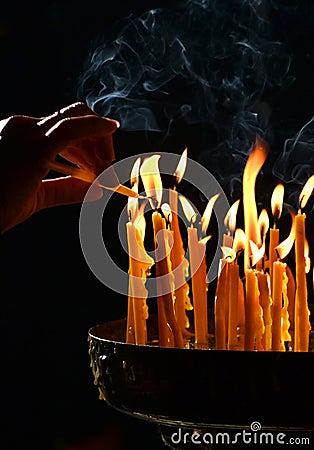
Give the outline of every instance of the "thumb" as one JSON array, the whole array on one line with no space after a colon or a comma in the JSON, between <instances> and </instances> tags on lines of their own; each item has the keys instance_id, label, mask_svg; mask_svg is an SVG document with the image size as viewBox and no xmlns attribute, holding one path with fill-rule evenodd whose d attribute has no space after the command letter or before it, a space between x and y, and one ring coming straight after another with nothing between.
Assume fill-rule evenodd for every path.
<instances>
[{"instance_id":1,"label":"thumb","mask_svg":"<svg viewBox=\"0 0 314 450\"><path fill-rule=\"evenodd\" d=\"M38 192L38 197L37 204L38 210L55 206L79 203L83 201L88 190L89 190L88 200L93 201L101 198L103 194L102 189L98 186L94 184L92 186L88 183L69 176L70 177L64 177L51 180L43 180L40 188Z\"/></svg>"}]
</instances>

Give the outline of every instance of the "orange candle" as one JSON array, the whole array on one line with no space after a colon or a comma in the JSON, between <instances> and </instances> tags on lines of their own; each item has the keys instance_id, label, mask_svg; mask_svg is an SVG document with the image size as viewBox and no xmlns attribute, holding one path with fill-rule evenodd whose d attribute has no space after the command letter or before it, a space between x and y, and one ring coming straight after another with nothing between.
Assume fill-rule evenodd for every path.
<instances>
[{"instance_id":1,"label":"orange candle","mask_svg":"<svg viewBox=\"0 0 314 450\"><path fill-rule=\"evenodd\" d=\"M236 350L238 347L238 311L239 307L238 303L239 285L238 287L239 279L239 265L235 261L228 263L229 279L229 306L228 329L228 350Z\"/></svg>"},{"instance_id":2,"label":"orange candle","mask_svg":"<svg viewBox=\"0 0 314 450\"><path fill-rule=\"evenodd\" d=\"M257 275L258 280L259 296L259 301L263 311L264 334L262 340L263 349L266 351L270 351L271 349L272 337L272 333L271 326L272 328L271 307L271 300L269 288L269 274L261 272L258 272Z\"/></svg>"},{"instance_id":3,"label":"orange candle","mask_svg":"<svg viewBox=\"0 0 314 450\"><path fill-rule=\"evenodd\" d=\"M238 350L244 350L245 330L245 302L244 285L241 279L239 279L238 286L238 325L239 329L238 338Z\"/></svg>"},{"instance_id":4,"label":"orange candle","mask_svg":"<svg viewBox=\"0 0 314 450\"><path fill-rule=\"evenodd\" d=\"M228 323L226 320L226 312L229 296L228 267L230 265L225 262L221 269L217 282L215 297L214 311L215 317L215 334L216 350L227 350L227 337Z\"/></svg>"},{"instance_id":5,"label":"orange candle","mask_svg":"<svg viewBox=\"0 0 314 450\"><path fill-rule=\"evenodd\" d=\"M246 269L245 273L246 283L246 293L245 316L246 321L245 330L245 350L249 350L251 351L255 350L256 330L256 321L258 313L259 305L259 297L258 284L255 270L251 269Z\"/></svg>"},{"instance_id":6,"label":"orange candle","mask_svg":"<svg viewBox=\"0 0 314 450\"><path fill-rule=\"evenodd\" d=\"M129 256L129 296L130 310L133 305L133 312L130 311L130 320L134 325L134 329L135 343L145 345L147 340L146 321L148 317L148 310L146 300L148 292L145 287L145 282L147 270L153 265L153 259L145 252L144 247L140 245L140 237L135 226L132 222L128 222L126 226L127 228L127 233Z\"/></svg>"},{"instance_id":7,"label":"orange candle","mask_svg":"<svg viewBox=\"0 0 314 450\"><path fill-rule=\"evenodd\" d=\"M288 306L289 308L288 286L289 279L287 275L287 265L286 265L284 274L283 285L283 299L282 320L282 330L281 328L282 335L281 339L282 343L283 351L285 351L285 342L290 342L291 340L291 336L289 331L290 327L290 322L289 313Z\"/></svg>"},{"instance_id":8,"label":"orange candle","mask_svg":"<svg viewBox=\"0 0 314 450\"><path fill-rule=\"evenodd\" d=\"M167 236L166 224L159 212L155 211L153 212L152 217L154 231L156 254L156 276L157 284L158 306L160 309L161 313L159 317L160 322L160 340L162 337L162 344L171 345L171 339L168 334L168 327L172 331L174 346L180 348L184 347L184 343L181 331L174 314L173 298L171 286L171 278L170 274L171 270L169 266L170 261L169 254L169 249L166 242Z\"/></svg>"},{"instance_id":9,"label":"orange candle","mask_svg":"<svg viewBox=\"0 0 314 450\"><path fill-rule=\"evenodd\" d=\"M192 277L192 292L194 312L195 338L196 344L200 346L208 346L208 320L207 313L208 315L207 298L207 287L206 248L206 244L204 244L198 240L198 230L193 227L188 227L188 242L190 266L190 270Z\"/></svg>"},{"instance_id":10,"label":"orange candle","mask_svg":"<svg viewBox=\"0 0 314 450\"><path fill-rule=\"evenodd\" d=\"M309 314L307 299L308 298L305 265L304 249L305 247L305 221L306 215L301 213L296 215L295 222L296 231L295 246L296 277L295 315L294 352L307 352L309 347L309 333L310 329Z\"/></svg>"},{"instance_id":11,"label":"orange candle","mask_svg":"<svg viewBox=\"0 0 314 450\"><path fill-rule=\"evenodd\" d=\"M278 258L275 248L278 246L280 237L279 230L276 226L277 222L281 216L283 204L284 194L284 187L282 183L278 183L273 191L271 199L271 205L273 220L274 221L273 226L270 230L269 241L269 252L268 256L269 264L270 284L271 294L272 296L273 272L273 264Z\"/></svg>"},{"instance_id":12,"label":"orange candle","mask_svg":"<svg viewBox=\"0 0 314 450\"><path fill-rule=\"evenodd\" d=\"M189 325L189 321L186 313L186 309L190 310L193 309L189 296L189 286L186 280L188 273L188 262L185 256L185 250L183 244L181 233L179 225L179 220L177 211L178 203L178 195L176 190L169 190L169 200L171 212L171 220L170 227L173 237L173 244L170 255L172 266L172 270L174 274L175 294L174 301L175 315L182 332L185 334Z\"/></svg>"},{"instance_id":13,"label":"orange candle","mask_svg":"<svg viewBox=\"0 0 314 450\"><path fill-rule=\"evenodd\" d=\"M273 284L272 319L272 351L283 351L282 334L282 315L283 293L283 285L285 270L285 264L279 261L275 261L273 264Z\"/></svg>"},{"instance_id":14,"label":"orange candle","mask_svg":"<svg viewBox=\"0 0 314 450\"><path fill-rule=\"evenodd\" d=\"M270 285L271 292L272 294L273 276L273 264L278 258L278 256L275 249L277 247L279 243L279 229L275 228L271 228L269 231L269 255L268 257L269 261L269 265Z\"/></svg>"}]
</instances>

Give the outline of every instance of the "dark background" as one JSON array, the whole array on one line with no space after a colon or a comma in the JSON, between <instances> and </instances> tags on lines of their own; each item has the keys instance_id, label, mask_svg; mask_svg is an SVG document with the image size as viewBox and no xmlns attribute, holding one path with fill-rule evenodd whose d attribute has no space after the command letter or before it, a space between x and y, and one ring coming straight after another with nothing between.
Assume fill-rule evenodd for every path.
<instances>
[{"instance_id":1,"label":"dark background","mask_svg":"<svg viewBox=\"0 0 314 450\"><path fill-rule=\"evenodd\" d=\"M80 248L78 230L79 204L42 211L7 233L2 240L1 340L2 344L1 422L4 427L2 435L5 449L62 450L101 432L113 440L99 448L144 449L151 448L162 449L162 444L153 426L120 414L98 400L98 393L93 384L87 351L87 330L96 323L124 316L126 309L126 299L117 297L96 279L87 266ZM131 13L137 13L157 7L177 3L163 1L116 1L111 3L91 0L87 2L78 1L58 1L10 3L1 8L0 23L1 68L0 75L1 100L0 105L1 119L13 114L40 116L49 114L77 100L77 83L93 41L108 26ZM279 9L273 17L278 32L292 50L293 56L290 70L296 81L281 95L276 95L272 104L273 120L279 129L273 144L281 146L285 138L293 136L312 116L314 100L313 83L314 68L313 39L314 8L311 1L276 2ZM151 150L142 138L128 140L122 132L116 136L116 150L119 156Z\"/></svg>"}]
</instances>

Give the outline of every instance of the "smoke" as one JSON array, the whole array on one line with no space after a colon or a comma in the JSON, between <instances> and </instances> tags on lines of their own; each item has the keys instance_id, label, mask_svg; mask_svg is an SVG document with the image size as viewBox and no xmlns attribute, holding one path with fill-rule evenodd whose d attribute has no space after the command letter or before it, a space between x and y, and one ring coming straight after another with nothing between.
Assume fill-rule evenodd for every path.
<instances>
[{"instance_id":1,"label":"smoke","mask_svg":"<svg viewBox=\"0 0 314 450\"><path fill-rule=\"evenodd\" d=\"M291 59L290 54L273 32L270 17L274 8L271 1L245 0L188 0L176 3L176 7L150 10L139 16L130 15L109 33L99 37L86 62L85 70L79 81L79 98L85 101L97 113L120 120L122 131L154 131L170 137L178 128L200 126L201 130L210 129L210 133L200 132L196 139L201 162L216 175L231 194L236 191L247 156L257 133L268 140L271 133L269 100L276 90L286 87L293 79L288 75ZM226 154L230 159L226 164Z\"/></svg>"}]
</instances>

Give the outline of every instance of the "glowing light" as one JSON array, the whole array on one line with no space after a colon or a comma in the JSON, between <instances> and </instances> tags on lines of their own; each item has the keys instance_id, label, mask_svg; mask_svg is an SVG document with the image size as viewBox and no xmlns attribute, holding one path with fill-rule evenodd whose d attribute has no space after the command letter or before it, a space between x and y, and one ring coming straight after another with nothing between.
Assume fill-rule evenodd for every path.
<instances>
[{"instance_id":1,"label":"glowing light","mask_svg":"<svg viewBox=\"0 0 314 450\"><path fill-rule=\"evenodd\" d=\"M159 208L161 203L162 197L162 182L161 178L158 163L161 156L157 154L155 154L146 158L145 158L140 168L140 173L146 194L150 198L149 200L153 209Z\"/></svg>"}]
</instances>

